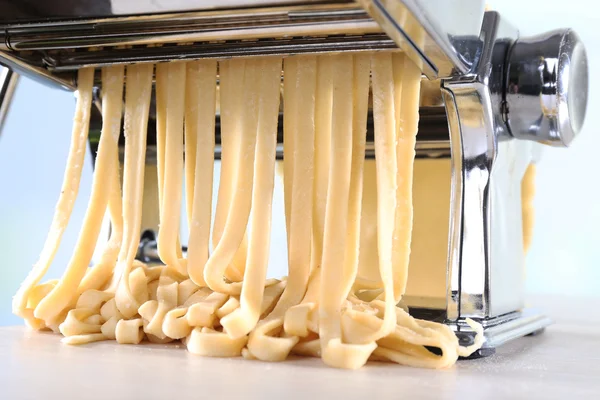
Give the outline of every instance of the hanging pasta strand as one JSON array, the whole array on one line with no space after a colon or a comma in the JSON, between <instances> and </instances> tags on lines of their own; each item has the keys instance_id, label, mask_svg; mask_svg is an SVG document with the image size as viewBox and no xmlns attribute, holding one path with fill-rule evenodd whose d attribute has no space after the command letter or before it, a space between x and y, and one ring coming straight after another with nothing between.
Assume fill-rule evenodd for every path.
<instances>
[{"instance_id":1,"label":"hanging pasta strand","mask_svg":"<svg viewBox=\"0 0 600 400\"><path fill-rule=\"evenodd\" d=\"M123 215L124 227L123 244L119 255L116 274L120 276L115 296L116 305L120 313L127 318L133 317L141 304L147 300L147 293L136 299L136 293L132 289L131 276L135 257L140 239L141 216L146 146L146 137L152 82L153 64L140 64L127 67L126 95L125 108L125 155L123 181ZM129 206L136 203L137 207Z\"/></svg>"},{"instance_id":2,"label":"hanging pasta strand","mask_svg":"<svg viewBox=\"0 0 600 400\"><path fill-rule=\"evenodd\" d=\"M483 345L482 326L466 319L475 336L472 344L463 348L449 326L414 318L396 305L406 289L412 227L412 187L421 71L405 55L392 53L289 56L284 62L284 195L288 256L288 279L267 279L281 83L282 59L277 57L161 63L156 68L157 136L157 164L160 223L157 248L164 265L147 265L135 259L140 242L147 125L151 97L153 65L147 64L107 67L102 70L103 124L90 201L77 246L61 279L39 283L54 256L78 190L91 101L93 70L79 71L79 95L69 160L51 231L39 260L15 297L12 308L35 329L49 328L64 335L63 343L77 345L103 340L135 345L145 340L161 344L180 339L193 355L282 361L291 353L322 358L326 365L356 370L371 359L429 368L446 368ZM222 164L210 252L216 113L220 114ZM375 145L375 171L365 167L366 130L371 76ZM522 181L524 245L527 249L531 228L532 166ZM181 198L184 170L189 238L187 259L182 258L179 238ZM110 237L96 266L88 268L107 208L112 226ZM125 75L125 151L122 189L119 177L118 149ZM363 180L372 172L377 185ZM362 195L375 190L377 196ZM368 226L367 239L361 235Z\"/></svg>"},{"instance_id":3,"label":"hanging pasta strand","mask_svg":"<svg viewBox=\"0 0 600 400\"><path fill-rule=\"evenodd\" d=\"M166 155L166 150L168 122L169 84L170 68L170 63L160 63L156 65L156 106L157 110L156 114L156 146L158 191L159 207L158 211L160 216L164 207L163 205ZM177 244L176 248L177 258L182 258L182 251L179 236L176 237ZM174 98L172 93L171 98Z\"/></svg>"},{"instance_id":4,"label":"hanging pasta strand","mask_svg":"<svg viewBox=\"0 0 600 400\"><path fill-rule=\"evenodd\" d=\"M348 226L346 248L346 253L344 257L344 281L346 285L342 292L342 301L347 298L356 278L358 270L360 239L360 223L362 200L366 137L366 129L368 113L368 104L370 69L370 55L355 55L353 62L353 81L352 140L352 153L348 211Z\"/></svg>"},{"instance_id":5,"label":"hanging pasta strand","mask_svg":"<svg viewBox=\"0 0 600 400\"><path fill-rule=\"evenodd\" d=\"M164 180L165 158L166 153L165 149L166 143L167 122L168 84L168 75L169 63L158 63L155 68L156 80L155 86L156 106L156 149L158 182L159 216L163 207L162 202L164 191Z\"/></svg>"},{"instance_id":6,"label":"hanging pasta strand","mask_svg":"<svg viewBox=\"0 0 600 400\"><path fill-rule=\"evenodd\" d=\"M317 81L315 97L315 127L314 164L313 215L310 272L306 293L300 304L292 307L286 311L284 322L284 328L286 332L301 338L301 340L309 335L309 326L311 317L315 311L318 302L320 287L321 264L323 248L323 238L325 214L325 207L327 200L327 190L329 175L331 144L333 85L333 57L325 55L317 57ZM291 114L293 109L290 105L288 116L284 121L289 121L287 126L286 135L290 143L295 127L295 116ZM292 91L286 90L286 104L295 102L295 85ZM293 175L290 175L286 194L291 198L291 191ZM293 151L284 149L285 154L293 155ZM318 328L312 325L312 331L318 334ZM289 162L285 165L294 165L290 155ZM293 351L299 351L296 345ZM292 72L296 70L294 64ZM284 137L284 147L286 142Z\"/></svg>"},{"instance_id":7,"label":"hanging pasta strand","mask_svg":"<svg viewBox=\"0 0 600 400\"><path fill-rule=\"evenodd\" d=\"M109 239L97 265L91 268L83 279L78 289L80 294L88 290L98 290L102 288L112 279L115 266L122 243L123 229L121 186L119 167L118 149L114 147L113 159L110 166L108 182L109 193L108 208L111 227ZM104 92L102 107L103 125L105 129L102 134L111 135L118 141L121 127L124 67L113 68L109 67L102 70L102 77Z\"/></svg>"},{"instance_id":8,"label":"hanging pasta strand","mask_svg":"<svg viewBox=\"0 0 600 400\"><path fill-rule=\"evenodd\" d=\"M203 124L198 121L199 104L205 97L210 102L211 98L208 92L204 98L199 91L198 75L201 68L198 61L186 63L185 109L184 124L184 167L186 216L189 230L191 230L194 199L196 165L197 163L198 131ZM214 61L215 71L215 82L216 80L216 61ZM211 117L214 117L216 110L213 110ZM213 145L213 161L214 159L214 143ZM210 125L210 118L206 122ZM214 168L211 164L210 169ZM212 189L212 181L210 186Z\"/></svg>"},{"instance_id":9,"label":"hanging pasta strand","mask_svg":"<svg viewBox=\"0 0 600 400\"><path fill-rule=\"evenodd\" d=\"M297 99L298 64L295 59L289 59L284 61L284 81L285 89L283 93L284 99L283 107L284 109L283 129L284 127L283 149L284 155L294 155L295 138L298 130L297 111L298 108ZM292 158L288 156L288 161L284 157L283 166L284 204L287 240L288 249L290 244L289 239L292 201L293 197L292 194L294 166L294 162Z\"/></svg>"},{"instance_id":10,"label":"hanging pasta strand","mask_svg":"<svg viewBox=\"0 0 600 400\"><path fill-rule=\"evenodd\" d=\"M204 267L208 259L211 221L214 156L215 142L216 82L217 64L215 60L189 62L187 66L186 109L185 120L186 148L186 184L188 200L187 205L188 209L189 229L187 272L192 281L199 286L205 286L204 275Z\"/></svg>"},{"instance_id":11,"label":"hanging pasta strand","mask_svg":"<svg viewBox=\"0 0 600 400\"><path fill-rule=\"evenodd\" d=\"M231 199L231 203L222 235L214 251L209 258L205 267L204 278L208 285L212 290L237 296L241 290L241 282L230 283L226 282L225 271L233 260L243 240L250 213L251 203L251 190L254 178L253 166L255 157L258 119L258 95L260 91L259 66L258 61L250 60L246 62L243 89L243 105L236 117L242 116L242 128L234 133L239 135L238 143L240 156L237 163L237 168L234 174L235 178L235 184Z\"/></svg>"},{"instance_id":12,"label":"hanging pasta strand","mask_svg":"<svg viewBox=\"0 0 600 400\"><path fill-rule=\"evenodd\" d=\"M371 63L373 92L373 112L375 128L375 144L377 175L377 194L378 198L377 213L378 232L377 230L379 267L385 306L383 319L381 325L362 339L366 342L377 340L393 331L396 324L395 305L393 287L393 270L392 257L394 226L393 221L389 216L394 215L396 207L397 168L396 157L395 113L394 109L395 101L392 59L391 54L382 53L373 55Z\"/></svg>"},{"instance_id":13,"label":"hanging pasta strand","mask_svg":"<svg viewBox=\"0 0 600 400\"><path fill-rule=\"evenodd\" d=\"M254 161L254 173L255 177L252 193L252 205L249 236L249 249L240 298L240 307L220 321L224 329L231 338L236 339L246 335L254 328L260 316L268 263L271 228L272 200L273 195L279 101L279 91L281 71L281 58L276 58L262 60L258 67L261 75L256 152L256 157Z\"/></svg>"},{"instance_id":14,"label":"hanging pasta strand","mask_svg":"<svg viewBox=\"0 0 600 400\"><path fill-rule=\"evenodd\" d=\"M115 66L108 69L105 75L106 79L107 96L111 97L108 106L103 109L104 112L111 112L103 125L103 130L100 139L96 161L97 169L93 177L92 189L88 206L74 252L64 274L52 291L39 303L35 310L34 315L48 323L52 323L74 298L78 287L86 272L91 261L109 199L110 190L105 190L104 182L110 181L115 160L114 156L118 147L120 116L117 118L111 107L119 107L123 86L123 66Z\"/></svg>"},{"instance_id":15,"label":"hanging pasta strand","mask_svg":"<svg viewBox=\"0 0 600 400\"><path fill-rule=\"evenodd\" d=\"M312 225L312 199L314 176L314 145L315 125L314 121L316 81L316 57L300 57L288 59L291 69L296 62L296 80L291 83L295 85L295 102L291 104L297 108L292 110L291 117L295 119L291 138L293 142L292 147L292 197L294 201L290 203L290 218L288 258L289 268L288 286L282 296L282 306L288 309L287 300L291 305L300 301L305 292L309 274L312 239L311 231Z\"/></svg>"},{"instance_id":16,"label":"hanging pasta strand","mask_svg":"<svg viewBox=\"0 0 600 400\"><path fill-rule=\"evenodd\" d=\"M355 279L358 259L358 243L354 244L359 238L360 224L360 208L362 193L362 167L364 157L366 134L366 122L368 106L369 74L370 56L355 56L353 64L354 69L353 122L352 166L348 218L349 223L347 253L344 259L344 272L342 279L345 284L339 301L344 301ZM316 267L312 272L308 289L305 296L300 305L292 308L286 313L285 324L286 332L297 335L305 339L294 348L294 353L317 356L320 350L319 340L311 337L309 332L318 333L319 329L315 311L319 299L320 283L320 252L318 256L313 253L311 264ZM317 158L315 164L315 180L321 179L320 185L315 181L315 188L321 187L321 196L315 192L314 197L315 203L319 203L314 210L321 210L321 216L317 216L320 211L315 211L315 218L324 217L328 178L326 174L321 174L320 178L318 173L319 163ZM321 106L329 109L317 109L318 114L328 114L329 117L325 132L318 130L315 140L315 153L323 140L319 135L327 134L331 137L331 102L322 102ZM331 81L319 80L317 95L317 99L331 95ZM317 230L321 230L320 234L322 239L322 221L321 224L313 224L313 250L318 249L316 236L318 235ZM329 152L325 154L321 153L321 165L328 165L323 172L329 173ZM330 62L332 58L324 55L318 60ZM329 150L330 137L326 143Z\"/></svg>"},{"instance_id":17,"label":"hanging pasta strand","mask_svg":"<svg viewBox=\"0 0 600 400\"><path fill-rule=\"evenodd\" d=\"M333 102L333 109L330 170L325 219L324 241L321 271L321 287L319 303L319 334L323 361L330 366L355 369L363 365L376 347L374 342L362 344L347 344L342 342L341 316L344 291L351 286L353 278L345 273L344 259L347 252L348 240L348 219L353 143L353 92L354 72L352 55L339 55L334 59Z\"/></svg>"},{"instance_id":18,"label":"hanging pasta strand","mask_svg":"<svg viewBox=\"0 0 600 400\"><path fill-rule=\"evenodd\" d=\"M178 240L179 234L181 212L181 190L183 182L183 140L184 108L186 77L186 64L181 62L172 62L167 64L166 76L162 74L158 76L159 81L166 78L166 82L162 82L163 90L166 86L165 105L167 114L166 123L166 133L163 177L160 214L160 225L158 235L158 252L162 262L176 271L183 276L187 276L187 267L180 262L181 245Z\"/></svg>"},{"instance_id":19,"label":"hanging pasta strand","mask_svg":"<svg viewBox=\"0 0 600 400\"><path fill-rule=\"evenodd\" d=\"M242 127L243 119L240 118L244 100L242 93L246 60L242 58L223 61L219 63L221 132L221 170L219 182L218 197L212 238L213 248L217 246L222 236L228 214L231 207L232 195L235 188L236 164L241 155L239 142L240 136L239 132ZM237 282L242 280L246 254L246 237L244 233L244 238L241 243L232 262L226 270L226 279Z\"/></svg>"},{"instance_id":20,"label":"hanging pasta strand","mask_svg":"<svg viewBox=\"0 0 600 400\"><path fill-rule=\"evenodd\" d=\"M413 169L415 154L416 137L418 128L419 114L420 82L421 72L409 58L402 54L394 54L392 60L394 71L394 82L401 81L401 94L397 95L396 108L396 142L397 174L396 205L394 226L392 263L394 270L394 293L395 303L399 302L406 289L411 246L413 215L412 195L413 179ZM401 71L403 76L397 77L397 71Z\"/></svg>"},{"instance_id":21,"label":"hanging pasta strand","mask_svg":"<svg viewBox=\"0 0 600 400\"><path fill-rule=\"evenodd\" d=\"M284 135L293 142L293 150L291 159L284 154L284 163L293 162L293 182L291 186L293 201L289 204L288 257L289 274L286 287L272 312L258 324L248 340L248 354L261 360L278 361L284 360L299 339L295 337L277 337L283 327L285 314L288 309L300 303L306 291L310 270L310 261L312 217L312 194L314 175L313 169L314 161L314 141L315 127L314 123L317 57L309 56L287 58L284 63L284 77L296 76L294 80L284 82L285 87L294 85L294 109L287 108L284 113ZM285 118L291 118L295 120L296 129L292 129L290 138L285 130ZM289 168L288 173L283 179L289 178ZM287 72L291 67L292 73ZM289 114L285 114L289 109Z\"/></svg>"},{"instance_id":22,"label":"hanging pasta strand","mask_svg":"<svg viewBox=\"0 0 600 400\"><path fill-rule=\"evenodd\" d=\"M317 91L315 107L315 159L313 215L313 236L311 258L311 271L320 266L323 248L323 237L328 180L331 145L333 86L333 56L322 56L317 59L318 64ZM368 101L368 92L366 100Z\"/></svg>"},{"instance_id":23,"label":"hanging pasta strand","mask_svg":"<svg viewBox=\"0 0 600 400\"><path fill-rule=\"evenodd\" d=\"M59 198L55 207L55 213L45 242L37 262L22 284L13 299L12 309L14 313L25 319L27 323L33 327L40 328L44 326L42 321L35 317L32 309L28 309L27 305L31 292L47 272L55 256L71 216L75 201L78 194L89 130L89 124L92 101L92 92L94 69L85 68L78 71L77 101L73 123L70 147L67 163Z\"/></svg>"}]
</instances>

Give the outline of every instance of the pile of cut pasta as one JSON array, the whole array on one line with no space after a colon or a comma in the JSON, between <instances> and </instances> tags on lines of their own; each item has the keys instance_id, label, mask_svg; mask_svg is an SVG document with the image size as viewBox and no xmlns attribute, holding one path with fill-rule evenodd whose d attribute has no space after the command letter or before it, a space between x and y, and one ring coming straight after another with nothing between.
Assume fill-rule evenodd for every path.
<instances>
[{"instance_id":1,"label":"pile of cut pasta","mask_svg":"<svg viewBox=\"0 0 600 400\"><path fill-rule=\"evenodd\" d=\"M443 324L414 319L398 304L406 288L412 226L412 175L419 106L420 71L408 58L396 53L276 57L109 66L102 69L102 107L103 123L89 203L76 247L61 279L40 283L54 258L77 197L87 139L92 98L93 69L81 69L78 74L77 106L67 167L53 222L39 259L14 298L13 309L33 329L60 332L68 345L113 339L122 344L183 342L191 353L206 356L282 361L292 354L319 357L329 366L356 370L370 360L388 361L414 366L437 368L452 366L459 356L467 356L482 345L481 326L468 321L477 333L474 345L462 348L452 330ZM147 129L154 75L156 79L157 161L160 219L158 250L162 265L147 265L135 259L140 240ZM357 278L360 242L366 127L371 95L375 129L377 197L377 264L371 266L378 281ZM266 279L276 163L277 127L281 100L283 104L284 155L283 170L289 275L281 280ZM211 216L215 138L215 116L220 113L222 156L216 215ZM89 267L106 213L111 221L110 237L97 264ZM188 252L184 258L179 238L183 181L186 186L185 213L189 228ZM118 145L123 116L125 144L122 178L119 166Z\"/></svg>"}]
</instances>

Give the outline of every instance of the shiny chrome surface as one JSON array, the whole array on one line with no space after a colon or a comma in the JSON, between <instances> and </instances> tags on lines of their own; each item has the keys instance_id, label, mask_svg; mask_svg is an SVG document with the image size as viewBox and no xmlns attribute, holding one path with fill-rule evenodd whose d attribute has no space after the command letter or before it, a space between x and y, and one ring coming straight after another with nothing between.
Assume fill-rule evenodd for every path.
<instances>
[{"instance_id":1,"label":"shiny chrome surface","mask_svg":"<svg viewBox=\"0 0 600 400\"><path fill-rule=\"evenodd\" d=\"M497 139L494 133L490 95L486 85L478 82L468 83L447 83L443 89L451 92L459 119L450 123L451 128L458 128L461 136L462 157L461 162L462 186L453 193L461 198L459 202L462 206L461 225L460 255L459 266L453 265L449 270L454 271L458 268L459 316L484 317L488 310L490 251L490 226L491 216L489 187L492 168L497 149ZM453 201L459 201L454 197Z\"/></svg>"},{"instance_id":2,"label":"shiny chrome surface","mask_svg":"<svg viewBox=\"0 0 600 400\"><path fill-rule=\"evenodd\" d=\"M503 140L497 142L497 155L494 161L490 182L489 202L490 214L490 257L488 287L488 308L487 315L494 316L502 315L523 308L525 304L525 278L526 272L525 259L526 255L523 246L521 182L530 162L534 162L536 147L542 146L535 142L519 140Z\"/></svg>"},{"instance_id":3,"label":"shiny chrome surface","mask_svg":"<svg viewBox=\"0 0 600 400\"><path fill-rule=\"evenodd\" d=\"M480 64L474 67L475 76L470 79L459 78L444 81L443 88L452 145L452 188L448 267L447 320L456 321L467 317L485 319L521 309L523 305L522 279L524 263L520 207L520 182L526 167L532 158L531 143L510 140L502 115L505 61L510 47L519 33L494 12L488 12L485 17L481 35L484 42Z\"/></svg>"},{"instance_id":4,"label":"shiny chrome surface","mask_svg":"<svg viewBox=\"0 0 600 400\"><path fill-rule=\"evenodd\" d=\"M148 14L169 13L187 11L210 10L256 7L257 3L264 7L271 6L328 3L349 3L353 0L219 0L55 0L51 1L43 0L26 0L26 6L24 0L5 0L0 3L0 21L33 21L43 19L76 19Z\"/></svg>"},{"instance_id":5,"label":"shiny chrome surface","mask_svg":"<svg viewBox=\"0 0 600 400\"><path fill-rule=\"evenodd\" d=\"M299 5L294 2L278 7L264 7L270 3L254 3L253 7L224 10L209 10L103 18L84 18L22 23L4 23L4 39L0 44L0 50L31 65L56 71L74 70L81 67L106 65L118 63L149 62L204 58L224 58L237 56L278 55L347 51L401 49L411 56L429 78L466 74L478 58L481 45L478 35L483 14L483 0L422 1L416 0L377 1L360 3L372 13L376 9L387 13L383 21L376 12L377 22L353 2L307 2ZM388 35L382 34L382 26Z\"/></svg>"},{"instance_id":6,"label":"shiny chrome surface","mask_svg":"<svg viewBox=\"0 0 600 400\"><path fill-rule=\"evenodd\" d=\"M585 67L585 51L571 31L550 33L531 39L519 39L518 32L495 12L486 12L481 37L484 42L479 62L473 68L474 75L443 80L442 90L447 112L452 152L452 191L448 265L446 322L457 327L457 335L470 331L463 322L466 317L478 319L486 327L487 347L494 347L508 340L541 329L550 322L544 315L518 311L524 308L524 255L522 233L520 182L529 163L538 161L541 143L569 144L582 124L587 92L587 71ZM561 51L563 61L544 58L541 54L555 54L561 46L568 50ZM515 128L529 127L531 135L515 134ZM579 95L572 95L566 90L576 88ZM579 67L570 68L574 58Z\"/></svg>"},{"instance_id":7,"label":"shiny chrome surface","mask_svg":"<svg viewBox=\"0 0 600 400\"><path fill-rule=\"evenodd\" d=\"M412 0L358 0L364 9L380 24L382 29L402 48L430 79L441 78L468 74L479 59L482 43L479 37L484 12L485 0L430 0L426 1Z\"/></svg>"},{"instance_id":8,"label":"shiny chrome surface","mask_svg":"<svg viewBox=\"0 0 600 400\"><path fill-rule=\"evenodd\" d=\"M461 271L462 250L463 192L463 162L462 133L460 127L460 120L453 92L442 88L442 93L445 103L449 129L451 153L451 180L449 233L448 244L448 253L446 271L446 321L456 321L460 317Z\"/></svg>"},{"instance_id":9,"label":"shiny chrome surface","mask_svg":"<svg viewBox=\"0 0 600 400\"><path fill-rule=\"evenodd\" d=\"M517 138L537 141L556 146L568 146L581 129L585 116L587 104L588 82L588 65L585 47L575 32L568 30L559 30L528 38L520 38L513 46L508 60L507 89L506 93L507 111L507 123L512 135Z\"/></svg>"},{"instance_id":10,"label":"shiny chrome surface","mask_svg":"<svg viewBox=\"0 0 600 400\"><path fill-rule=\"evenodd\" d=\"M493 310L504 310L504 304L515 306L505 312L513 311L521 307L522 293L499 291L492 293L492 277L511 281L522 269L522 264L512 262L523 258L522 244L520 253L517 248L505 249L514 258L501 257L501 253L494 252L494 243L506 243L506 235L515 234L521 239L521 233L514 230L521 227L520 214L511 217L504 210L514 211L514 204L520 204L520 196L510 199L506 190L510 185L520 182L520 176L511 176L512 181L503 179L509 170L507 165L498 162L499 152L499 138L506 136L506 128L502 118L503 86L503 73L506 56L518 33L502 20L496 12L488 12L485 17L481 35L484 43L481 62L473 68L476 74L470 81L462 78L444 81L443 88L448 116L453 155L452 191L448 267L448 320L468 317L485 318L494 316ZM493 201L493 189L502 194ZM526 154L520 154L520 159L530 160ZM503 276L497 275L500 267L504 269ZM503 160L508 155L500 154Z\"/></svg>"},{"instance_id":11,"label":"shiny chrome surface","mask_svg":"<svg viewBox=\"0 0 600 400\"><path fill-rule=\"evenodd\" d=\"M73 91L76 90L76 83L75 74L59 74L53 73L47 69L38 65L38 63L23 59L18 54L4 51L0 51L0 65L8 68L20 74L50 87Z\"/></svg>"},{"instance_id":12,"label":"shiny chrome surface","mask_svg":"<svg viewBox=\"0 0 600 400\"><path fill-rule=\"evenodd\" d=\"M509 48L518 32L501 20L497 12L486 12L481 30L482 46L478 62L471 66L474 75L459 77L443 81L442 91L447 113L452 153L451 192L448 249L446 311L448 321L455 321L464 316L482 317L489 316L491 251L490 238L491 219L494 215L490 203L490 185L492 170L497 153L497 138L505 132L502 113L504 61Z\"/></svg>"},{"instance_id":13,"label":"shiny chrome surface","mask_svg":"<svg viewBox=\"0 0 600 400\"><path fill-rule=\"evenodd\" d=\"M505 122L506 118L505 113L505 78L507 69L506 60L512 46L519 34L518 30L501 17L498 13L494 11L486 12L482 28L482 38L486 43L483 49L481 60L474 69L476 79L488 87L491 103L494 134L501 140L510 136Z\"/></svg>"},{"instance_id":14,"label":"shiny chrome surface","mask_svg":"<svg viewBox=\"0 0 600 400\"><path fill-rule=\"evenodd\" d=\"M242 40L224 43L205 43L187 44L165 47L149 47L112 50L89 51L74 53L66 51L56 54L45 55L44 62L50 71L74 71L83 67L100 67L118 64L128 64L135 63L177 61L213 58L220 59L236 57L275 56L288 56L302 54L314 54L344 52L377 51L398 51L396 44L383 34L372 34L353 37L327 37L284 39L273 39L248 42Z\"/></svg>"},{"instance_id":15,"label":"shiny chrome surface","mask_svg":"<svg viewBox=\"0 0 600 400\"><path fill-rule=\"evenodd\" d=\"M161 261L158 251L158 247L156 239L158 235L156 230L147 230L142 233L141 238L135 258L143 262L151 264L160 263ZM187 255L187 247L182 245L182 253L185 258Z\"/></svg>"},{"instance_id":16,"label":"shiny chrome surface","mask_svg":"<svg viewBox=\"0 0 600 400\"><path fill-rule=\"evenodd\" d=\"M476 358L493 354L495 348L511 340L528 335L534 335L542 332L545 328L554 322L538 310L530 308L526 308L521 310L512 312L496 317L478 321L483 325L485 341L480 352L475 354L470 358ZM475 334L463 319L455 323L447 324L452 328L459 339L460 345L468 345L473 343Z\"/></svg>"},{"instance_id":17,"label":"shiny chrome surface","mask_svg":"<svg viewBox=\"0 0 600 400\"><path fill-rule=\"evenodd\" d=\"M6 32L5 48L15 51L32 50L86 49L104 47L152 45L162 45L170 43L182 43L273 38L289 38L299 36L312 36L381 33L381 29L368 15L365 11L352 4L318 4L311 5L208 11L200 11L181 13L58 21L21 24L12 24L4 27Z\"/></svg>"},{"instance_id":18,"label":"shiny chrome surface","mask_svg":"<svg viewBox=\"0 0 600 400\"><path fill-rule=\"evenodd\" d=\"M151 62L206 58L225 58L241 56L280 55L348 51L398 50L396 44L386 36L366 12L353 3L327 2L318 1L277 7L266 7L261 3L252 3L252 8L198 11L103 18L85 18L62 20L46 20L24 23L5 23L0 34L0 63L7 65L23 74L50 84L73 89L77 68L93 66L97 67L118 63Z\"/></svg>"},{"instance_id":19,"label":"shiny chrome surface","mask_svg":"<svg viewBox=\"0 0 600 400\"><path fill-rule=\"evenodd\" d=\"M447 321L456 321L469 317L485 321L524 308L524 255L523 251L520 182L529 163L537 161L540 143L568 144L582 125L587 95L587 68L585 64L585 52L576 35L570 31L554 32L531 39L519 39L518 32L495 12L486 12L481 37L484 42L479 63L473 67L474 75L445 80L442 87L447 111L452 149L452 190L447 285ZM579 63L577 67L570 67L574 60ZM548 55L561 53L554 59ZM568 90L577 89L574 94Z\"/></svg>"}]
</instances>

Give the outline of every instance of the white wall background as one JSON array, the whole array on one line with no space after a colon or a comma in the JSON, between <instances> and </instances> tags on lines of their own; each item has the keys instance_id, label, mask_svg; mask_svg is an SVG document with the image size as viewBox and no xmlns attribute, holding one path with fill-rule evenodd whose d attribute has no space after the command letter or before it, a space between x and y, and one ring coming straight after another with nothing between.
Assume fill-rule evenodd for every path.
<instances>
[{"instance_id":1,"label":"white wall background","mask_svg":"<svg viewBox=\"0 0 600 400\"><path fill-rule=\"evenodd\" d=\"M548 149L538 167L535 238L528 258L527 289L529 293L539 293L600 296L600 232L600 170L596 158L600 151L600 136L597 131L600 121L600 78L595 74L600 61L600 6L593 0L489 0L490 5L521 29L523 36L561 27L572 27L579 33L587 47L591 71L590 84L591 91L587 118L582 134L569 149ZM0 135L0 325L17 324L21 321L10 313L11 297L37 258L49 226L60 187L68 149L74 103L72 94L46 88L22 77L15 93L12 105ZM81 184L80 194L62 245L48 274L49 278L58 277L69 260L85 210L91 185L91 159L89 153ZM273 204L279 218L274 224L272 259L285 261L285 245L282 200L279 196Z\"/></svg>"}]
</instances>

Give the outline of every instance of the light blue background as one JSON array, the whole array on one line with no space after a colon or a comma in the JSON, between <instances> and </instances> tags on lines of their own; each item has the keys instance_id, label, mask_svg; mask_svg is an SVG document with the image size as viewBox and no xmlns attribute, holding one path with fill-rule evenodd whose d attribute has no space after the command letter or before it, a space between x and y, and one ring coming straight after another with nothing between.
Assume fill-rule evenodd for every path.
<instances>
[{"instance_id":1,"label":"light blue background","mask_svg":"<svg viewBox=\"0 0 600 400\"><path fill-rule=\"evenodd\" d=\"M587 44L590 66L590 99L584 131L570 149L547 149L538 168L535 235L528 259L527 288L529 293L567 294L581 296L599 296L600 272L600 181L597 157L600 151L600 138L596 127L600 125L600 84L597 73L600 55L600 20L596 3L591 1L537 0L533 1L497 0L489 3L522 30L522 34L532 34L560 27L573 27ZM75 102L71 93L47 88L21 77L10 110L0 134L0 325L20 324L20 320L10 313L11 298L36 259L46 236L60 188L69 145L72 118ZM87 154L78 201L62 244L47 277L59 277L70 257L85 210L91 185L91 157ZM281 188L278 183L274 207L275 215L271 260L274 264L285 265L285 243ZM273 270L272 275L281 275L283 271Z\"/></svg>"}]
</instances>

